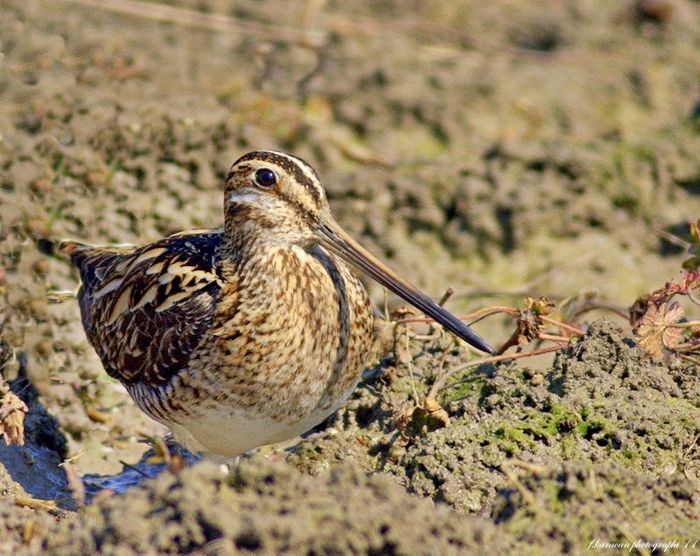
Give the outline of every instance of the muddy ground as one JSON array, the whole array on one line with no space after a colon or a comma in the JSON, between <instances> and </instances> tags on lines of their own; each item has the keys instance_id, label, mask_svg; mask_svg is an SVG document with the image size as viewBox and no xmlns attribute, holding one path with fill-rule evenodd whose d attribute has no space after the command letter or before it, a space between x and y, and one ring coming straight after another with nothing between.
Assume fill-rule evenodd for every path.
<instances>
[{"instance_id":1,"label":"muddy ground","mask_svg":"<svg viewBox=\"0 0 700 556\"><path fill-rule=\"evenodd\" d=\"M583 292L622 312L639 296L678 276L683 251L659 233L683 233L700 214L700 6L697 1L412 2L173 1L163 4L118 2L10 0L0 3L0 297L7 360L2 373L29 406L25 447L0 446L0 553L278 553L555 553L614 552L606 543L638 544L633 553L652 554L654 543L665 543L669 553L700 553L700 373L687 362L652 363L636 348L627 323L614 313L590 314L586 335L552 358L473 368L456 374L436 396L450 423L412 413L441 372L453 370L472 357L445 336L412 340L407 351L381 349L350 402L309 437L248 455L230 474L208 461L144 482L163 467L140 459L164 430L138 412L122 387L107 377L83 335L76 303L50 304L51 291L76 288L76 275L54 249L59 238L72 237L94 242L144 243L183 229L221 225L221 182L230 163L247 150L274 147L296 152L319 169L338 220L364 244L436 298L451 285L449 307L458 313L492 304L517 304L525 294L544 294L559 302ZM494 343L506 339L508 322L496 317L475 326ZM64 460L87 487L85 509L75 480L67 482ZM367 283L378 308L384 303L381 287Z\"/></svg>"}]
</instances>

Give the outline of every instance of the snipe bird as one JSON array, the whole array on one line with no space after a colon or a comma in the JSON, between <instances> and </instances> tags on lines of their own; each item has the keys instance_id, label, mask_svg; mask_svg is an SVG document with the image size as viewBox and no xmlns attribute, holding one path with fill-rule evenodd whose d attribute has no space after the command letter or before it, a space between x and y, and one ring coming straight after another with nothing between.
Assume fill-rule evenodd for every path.
<instances>
[{"instance_id":1,"label":"snipe bird","mask_svg":"<svg viewBox=\"0 0 700 556\"><path fill-rule=\"evenodd\" d=\"M233 457L251 448L290 439L316 426L343 404L358 382L369 357L373 339L373 314L366 290L346 263L365 273L481 351L491 352L489 345L462 322L391 271L341 229L331 215L325 193L313 168L298 157L272 150L247 153L233 164L225 181L224 228L179 233L143 247L95 247L72 241L63 242L62 248L79 270L82 282L78 297L84 330L109 375L121 381L141 409L171 429L178 441L193 450Z\"/></svg>"}]
</instances>

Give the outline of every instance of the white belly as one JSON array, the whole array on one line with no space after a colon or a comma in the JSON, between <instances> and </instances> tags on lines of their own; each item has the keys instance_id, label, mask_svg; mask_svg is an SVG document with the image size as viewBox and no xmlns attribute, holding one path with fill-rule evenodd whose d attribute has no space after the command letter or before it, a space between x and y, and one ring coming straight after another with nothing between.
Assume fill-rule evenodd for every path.
<instances>
[{"instance_id":1,"label":"white belly","mask_svg":"<svg viewBox=\"0 0 700 556\"><path fill-rule=\"evenodd\" d=\"M234 457L256 447L289 440L309 430L320 423L342 406L354 389L354 384L337 403L327 409L314 412L304 419L293 422L276 421L267 417L256 417L241 409L219 405L212 407L198 416L189 415L184 423L165 423L171 430L178 441L189 450L200 452L207 452L227 457Z\"/></svg>"}]
</instances>

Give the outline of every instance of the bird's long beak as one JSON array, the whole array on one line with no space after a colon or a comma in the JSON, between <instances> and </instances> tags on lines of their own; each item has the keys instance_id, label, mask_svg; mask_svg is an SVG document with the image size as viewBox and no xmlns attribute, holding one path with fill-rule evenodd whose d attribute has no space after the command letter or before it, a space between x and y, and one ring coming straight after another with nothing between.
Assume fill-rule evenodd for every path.
<instances>
[{"instance_id":1,"label":"bird's long beak","mask_svg":"<svg viewBox=\"0 0 700 556\"><path fill-rule=\"evenodd\" d=\"M319 230L321 240L323 245L348 262L365 273L415 307L476 348L487 353L494 352L488 343L452 314L436 303L409 283L402 279L354 240L328 215L323 218Z\"/></svg>"}]
</instances>

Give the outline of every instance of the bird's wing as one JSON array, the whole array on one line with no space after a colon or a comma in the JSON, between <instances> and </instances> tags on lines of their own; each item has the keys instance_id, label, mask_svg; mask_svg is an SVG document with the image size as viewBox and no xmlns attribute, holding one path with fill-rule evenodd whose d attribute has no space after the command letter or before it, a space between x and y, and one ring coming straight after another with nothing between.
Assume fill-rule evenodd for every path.
<instances>
[{"instance_id":1,"label":"bird's wing","mask_svg":"<svg viewBox=\"0 0 700 556\"><path fill-rule=\"evenodd\" d=\"M222 236L221 231L211 230L178 234L141 248L90 247L70 242L64 244L63 248L81 272L82 285L78 295L83 323L88 339L100 357L108 374L125 383L163 383L186 366L192 352L212 324L217 298L222 282L216 266L216 251Z\"/></svg>"}]
</instances>

